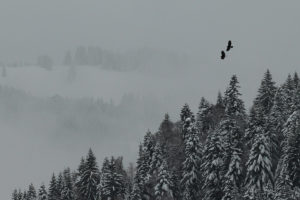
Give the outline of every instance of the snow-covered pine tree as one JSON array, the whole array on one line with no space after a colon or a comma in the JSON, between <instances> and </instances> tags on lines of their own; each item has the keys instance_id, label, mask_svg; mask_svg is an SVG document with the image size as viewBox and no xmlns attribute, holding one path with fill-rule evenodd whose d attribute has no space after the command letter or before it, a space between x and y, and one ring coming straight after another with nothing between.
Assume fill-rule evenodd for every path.
<instances>
[{"instance_id":1,"label":"snow-covered pine tree","mask_svg":"<svg viewBox=\"0 0 300 200\"><path fill-rule=\"evenodd\" d=\"M64 200L73 200L74 198L74 192L73 188L72 179L71 175L70 168L66 168L63 172L63 186L61 195L61 199Z\"/></svg>"},{"instance_id":2,"label":"snow-covered pine tree","mask_svg":"<svg viewBox=\"0 0 300 200\"><path fill-rule=\"evenodd\" d=\"M48 191L48 200L56 200L60 198L59 191L58 193L57 187L57 183L55 174L53 172L53 175L52 175Z\"/></svg>"},{"instance_id":3,"label":"snow-covered pine tree","mask_svg":"<svg viewBox=\"0 0 300 200\"><path fill-rule=\"evenodd\" d=\"M59 193L59 198L62 199L62 195L63 185L63 176L61 172L59 172L57 179L57 184L56 182L57 187L58 195Z\"/></svg>"},{"instance_id":4,"label":"snow-covered pine tree","mask_svg":"<svg viewBox=\"0 0 300 200\"><path fill-rule=\"evenodd\" d=\"M278 150L277 151L273 151L277 157L280 157L281 154L280 141L284 140L283 139L282 131L285 121L284 116L281 114L284 113L284 101L283 96L284 98L282 87L279 87L276 93L274 100L274 104L271 110L268 120L269 121L271 134L273 135L273 142L274 148L272 147L274 150Z\"/></svg>"},{"instance_id":5,"label":"snow-covered pine tree","mask_svg":"<svg viewBox=\"0 0 300 200\"><path fill-rule=\"evenodd\" d=\"M296 153L298 148L299 153L299 147L297 143L299 132L298 128L300 124L300 104L297 104L299 96L295 94L294 99L294 103L292 107L294 111L287 120L283 126L282 130L284 137L283 141L281 145L283 150L282 149L282 153L276 172L276 185L275 189L276 193L276 200L282 199L284 200L295 199L295 192L294 187L292 182L293 178L291 178L292 170L290 169L298 165L293 158L297 157ZM300 90L298 87L296 91Z\"/></svg>"},{"instance_id":6,"label":"snow-covered pine tree","mask_svg":"<svg viewBox=\"0 0 300 200\"><path fill-rule=\"evenodd\" d=\"M219 90L218 94L216 104L212 106L212 110L209 119L211 122L210 126L212 126L209 128L213 130L218 127L221 120L223 119L225 111L225 106L223 98L221 93Z\"/></svg>"},{"instance_id":7,"label":"snow-covered pine tree","mask_svg":"<svg viewBox=\"0 0 300 200\"><path fill-rule=\"evenodd\" d=\"M231 78L229 85L226 90L224 95L225 111L228 116L236 118L236 120L244 126L245 125L246 115L245 110L244 103L240 97L241 95L239 91L240 86L236 75L233 75Z\"/></svg>"},{"instance_id":8,"label":"snow-covered pine tree","mask_svg":"<svg viewBox=\"0 0 300 200\"><path fill-rule=\"evenodd\" d=\"M295 89L296 88L299 86L300 82L299 77L296 71L294 74L293 81Z\"/></svg>"},{"instance_id":9,"label":"snow-covered pine tree","mask_svg":"<svg viewBox=\"0 0 300 200\"><path fill-rule=\"evenodd\" d=\"M236 76L234 75L231 80L228 88L225 93L225 98L227 103L225 105L225 113L224 117L221 121L217 131L221 135L224 151L224 165L223 167L225 175L226 180L231 182L232 187L237 188L239 191L242 180L243 163L242 161L243 149L242 140L244 136L244 129L246 122L246 117L244 105L243 101L240 97L241 95L239 91L240 87ZM228 200L230 195L232 199L236 198L231 194L227 193L224 194ZM230 191L228 187L226 191Z\"/></svg>"},{"instance_id":10,"label":"snow-covered pine tree","mask_svg":"<svg viewBox=\"0 0 300 200\"><path fill-rule=\"evenodd\" d=\"M18 200L25 200L23 198L23 194L19 188L18 193Z\"/></svg>"},{"instance_id":11,"label":"snow-covered pine tree","mask_svg":"<svg viewBox=\"0 0 300 200\"><path fill-rule=\"evenodd\" d=\"M188 129L191 125L190 123L194 122L195 120L194 116L191 110L190 109L188 104L186 103L181 110L180 119L181 119L182 133L182 138L185 139L185 137L188 131ZM185 120L187 119L189 118L189 120Z\"/></svg>"},{"instance_id":12,"label":"snow-covered pine tree","mask_svg":"<svg viewBox=\"0 0 300 200\"><path fill-rule=\"evenodd\" d=\"M109 159L106 157L105 157L103 162L100 174L101 174L100 179L100 180L97 190L98 195L100 198L98 199L103 199L107 198L103 193L103 191L105 180L104 180L106 175L109 173Z\"/></svg>"},{"instance_id":13,"label":"snow-covered pine tree","mask_svg":"<svg viewBox=\"0 0 300 200\"><path fill-rule=\"evenodd\" d=\"M259 119L259 117L263 118L263 116L262 115L258 116L257 115L256 111L253 105L250 110L249 117L249 119L246 130L245 129L245 134L244 139L246 143L248 148L250 149L254 142L254 139L258 132L263 126L264 121L261 119Z\"/></svg>"},{"instance_id":14,"label":"snow-covered pine tree","mask_svg":"<svg viewBox=\"0 0 300 200\"><path fill-rule=\"evenodd\" d=\"M19 190L15 189L12 194L12 198L10 199L14 200L18 200L18 191Z\"/></svg>"},{"instance_id":15,"label":"snow-covered pine tree","mask_svg":"<svg viewBox=\"0 0 300 200\"><path fill-rule=\"evenodd\" d=\"M143 176L145 180L145 182L146 184L150 176L149 171L150 171L150 167L152 160L153 154L155 150L155 140L153 134L149 131L148 130L145 136L144 135L143 148L143 162L145 162L143 165L145 169L143 170L144 172Z\"/></svg>"},{"instance_id":16,"label":"snow-covered pine tree","mask_svg":"<svg viewBox=\"0 0 300 200\"><path fill-rule=\"evenodd\" d=\"M24 191L23 194L23 198L21 199L25 200L28 200L27 195L27 191Z\"/></svg>"},{"instance_id":17,"label":"snow-covered pine tree","mask_svg":"<svg viewBox=\"0 0 300 200\"><path fill-rule=\"evenodd\" d=\"M37 196L37 194L34 186L32 185L34 184L30 184L29 187L27 194L27 196L28 200L36 200Z\"/></svg>"},{"instance_id":18,"label":"snow-covered pine tree","mask_svg":"<svg viewBox=\"0 0 300 200\"><path fill-rule=\"evenodd\" d=\"M84 170L86 166L84 157L82 157L76 173L75 174L75 179L74 177L75 182L73 190L74 190L74 195L76 200L83 200L83 198L80 193L80 187L79 183L80 183L79 181L83 175L84 171Z\"/></svg>"},{"instance_id":19,"label":"snow-covered pine tree","mask_svg":"<svg viewBox=\"0 0 300 200\"><path fill-rule=\"evenodd\" d=\"M121 180L123 184L124 188L124 190L122 190L120 196L124 197L126 199L130 194L132 187L132 183L129 176L124 168L123 163L123 158L124 157L120 156L115 159L116 171L116 172L122 176L122 180Z\"/></svg>"},{"instance_id":20,"label":"snow-covered pine tree","mask_svg":"<svg viewBox=\"0 0 300 200\"><path fill-rule=\"evenodd\" d=\"M149 194L147 190L152 188L152 186L147 187L150 182L150 176L151 178L150 171L150 167L152 160L153 155L155 146L155 142L153 134L149 131L145 135L142 147L142 149L140 149L139 158L137 164L137 170L136 177L140 188L141 194L142 197L152 195L150 194Z\"/></svg>"},{"instance_id":21,"label":"snow-covered pine tree","mask_svg":"<svg viewBox=\"0 0 300 200\"><path fill-rule=\"evenodd\" d=\"M142 191L140 189L139 184L135 179L133 186L132 193L130 195L129 199L132 200L142 200Z\"/></svg>"},{"instance_id":22,"label":"snow-covered pine tree","mask_svg":"<svg viewBox=\"0 0 300 200\"><path fill-rule=\"evenodd\" d=\"M160 125L159 130L157 135L158 139L157 139L160 144L163 145L168 145L173 141L171 141L174 135L173 128L174 130L174 125L170 120L170 118L167 112L164 117L164 119Z\"/></svg>"},{"instance_id":23,"label":"snow-covered pine tree","mask_svg":"<svg viewBox=\"0 0 300 200\"><path fill-rule=\"evenodd\" d=\"M266 129L262 128L260 133L256 134L255 137L254 142L252 146L247 164L247 173L245 182L246 184L246 192L245 197L251 199L260 199L264 198L268 195L266 189L269 183L274 183L270 150L270 140L268 136L264 131ZM258 115L264 115L262 113Z\"/></svg>"},{"instance_id":24,"label":"snow-covered pine tree","mask_svg":"<svg viewBox=\"0 0 300 200\"><path fill-rule=\"evenodd\" d=\"M198 112L196 118L196 124L197 130L201 140L203 144L206 139L207 135L211 127L211 120L209 117L210 111L211 113L212 105L203 97L202 97L198 108Z\"/></svg>"},{"instance_id":25,"label":"snow-covered pine tree","mask_svg":"<svg viewBox=\"0 0 300 200\"><path fill-rule=\"evenodd\" d=\"M156 184L155 187L155 195L156 199L160 200L165 199L169 197L173 198L173 192L172 190L174 186L172 178L172 176L169 171L168 168L167 160L161 155L162 156L161 158L162 162L159 167L159 171Z\"/></svg>"},{"instance_id":26,"label":"snow-covered pine tree","mask_svg":"<svg viewBox=\"0 0 300 200\"><path fill-rule=\"evenodd\" d=\"M265 116L268 116L270 112L273 105L274 99L276 92L275 82L272 80L272 76L269 70L267 70L264 75L263 80L262 78L261 84L258 90L258 94L254 101L254 105L255 107L259 106Z\"/></svg>"},{"instance_id":27,"label":"snow-covered pine tree","mask_svg":"<svg viewBox=\"0 0 300 200\"><path fill-rule=\"evenodd\" d=\"M224 164L224 156L223 151L224 151L221 137L218 131L214 131L208 136L207 141L204 147L203 158L203 162L201 166L201 170L204 178L203 190L202 191L204 194L204 200L221 200L224 194L223 191L222 181L224 176L223 168Z\"/></svg>"},{"instance_id":28,"label":"snow-covered pine tree","mask_svg":"<svg viewBox=\"0 0 300 200\"><path fill-rule=\"evenodd\" d=\"M133 189L131 194L130 195L130 199L139 200L141 200L144 187L144 174L148 172L144 172L148 169L148 166L144 166L145 163L143 153L143 148L141 143L139 146L139 155L137 161L136 173L134 178Z\"/></svg>"},{"instance_id":29,"label":"snow-covered pine tree","mask_svg":"<svg viewBox=\"0 0 300 200\"><path fill-rule=\"evenodd\" d=\"M159 172L159 168L162 163L163 160L162 160L164 152L163 152L161 144L158 141L155 145L154 151L152 155L152 159L151 160L149 173L152 175L153 173L157 174Z\"/></svg>"},{"instance_id":30,"label":"snow-covered pine tree","mask_svg":"<svg viewBox=\"0 0 300 200\"><path fill-rule=\"evenodd\" d=\"M182 124L182 129L184 137L183 141L184 145L185 159L183 163L183 172L181 182L181 186L183 190L183 200L195 200L199 198L199 190L201 181L201 177L200 170L202 149L195 123L195 119L193 113L189 111L187 103L183 109L189 112L181 112L184 113L189 113L189 115L181 115L181 120L185 120Z\"/></svg>"},{"instance_id":31,"label":"snow-covered pine tree","mask_svg":"<svg viewBox=\"0 0 300 200\"><path fill-rule=\"evenodd\" d=\"M296 189L299 190L300 188L300 123L298 123L296 129L295 127L295 131L288 133L289 137L287 142L287 146L285 147L283 168L284 174L286 175L285 179L289 185L291 185L292 190Z\"/></svg>"},{"instance_id":32,"label":"snow-covered pine tree","mask_svg":"<svg viewBox=\"0 0 300 200\"><path fill-rule=\"evenodd\" d=\"M39 189L38 194L38 200L47 200L47 196L48 197L46 189L44 184L42 184Z\"/></svg>"},{"instance_id":33,"label":"snow-covered pine tree","mask_svg":"<svg viewBox=\"0 0 300 200\"><path fill-rule=\"evenodd\" d=\"M124 199L125 193L125 189L124 180L122 174L117 172L116 168L116 164L113 156L109 162L108 161L107 163L108 159L105 160L103 166L101 174L101 184L100 182L101 188L101 199L106 200L111 200Z\"/></svg>"},{"instance_id":34,"label":"snow-covered pine tree","mask_svg":"<svg viewBox=\"0 0 300 200\"><path fill-rule=\"evenodd\" d=\"M85 167L84 167L82 176L80 178L77 183L79 189L80 197L84 198L84 200L96 200L98 199L97 192L97 187L99 183L100 179L100 174L94 154L90 148L85 162Z\"/></svg>"},{"instance_id":35,"label":"snow-covered pine tree","mask_svg":"<svg viewBox=\"0 0 300 200\"><path fill-rule=\"evenodd\" d=\"M283 115L285 118L286 119L291 115L293 111L292 110L293 103L294 89L295 89L293 81L291 75L289 74L285 82L282 86L283 90L284 107L284 111Z\"/></svg>"}]
</instances>

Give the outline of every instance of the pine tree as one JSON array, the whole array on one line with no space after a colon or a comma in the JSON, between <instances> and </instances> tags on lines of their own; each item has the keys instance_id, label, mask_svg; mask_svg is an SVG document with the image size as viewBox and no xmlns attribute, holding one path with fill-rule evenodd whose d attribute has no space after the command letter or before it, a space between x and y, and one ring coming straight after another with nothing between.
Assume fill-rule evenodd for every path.
<instances>
[{"instance_id":1,"label":"pine tree","mask_svg":"<svg viewBox=\"0 0 300 200\"><path fill-rule=\"evenodd\" d=\"M46 189L44 184L42 184L39 189L38 196L38 200L47 200L47 195L48 197Z\"/></svg>"},{"instance_id":2,"label":"pine tree","mask_svg":"<svg viewBox=\"0 0 300 200\"><path fill-rule=\"evenodd\" d=\"M167 161L166 163L166 158L161 157L162 163L160 164L158 176L156 185L155 186L155 195L158 200L164 199L169 196L169 197L173 198L173 193L172 189L174 186L174 185L172 181L172 176L168 170ZM162 154L161 156L163 156Z\"/></svg>"},{"instance_id":3,"label":"pine tree","mask_svg":"<svg viewBox=\"0 0 300 200\"><path fill-rule=\"evenodd\" d=\"M56 200L60 198L60 197L57 187L57 183L56 179L55 174L53 174L50 182L48 193L48 200Z\"/></svg>"},{"instance_id":4,"label":"pine tree","mask_svg":"<svg viewBox=\"0 0 300 200\"><path fill-rule=\"evenodd\" d=\"M166 112L164 119L160 125L159 129L158 134L157 133L159 143L163 145L168 145L173 141L170 141L174 135L173 128L174 130L174 125L170 120L170 118L168 114Z\"/></svg>"},{"instance_id":5,"label":"pine tree","mask_svg":"<svg viewBox=\"0 0 300 200\"><path fill-rule=\"evenodd\" d=\"M281 86L277 91L274 100L274 104L271 110L269 118L270 127L270 131L273 136L273 145L275 146L271 147L275 150L271 151L279 158L281 154L280 140L281 142L283 139L282 131L285 120L283 115L282 117L282 113L284 113L284 107L283 90Z\"/></svg>"},{"instance_id":6,"label":"pine tree","mask_svg":"<svg viewBox=\"0 0 300 200\"><path fill-rule=\"evenodd\" d=\"M270 181L273 185L274 179L273 181L272 165L270 151L270 142L268 138L264 132L264 128L260 134L255 135L255 140L252 146L247 164L246 187L246 197L251 199L256 198L254 199L259 199L266 196L266 187Z\"/></svg>"},{"instance_id":7,"label":"pine tree","mask_svg":"<svg viewBox=\"0 0 300 200\"><path fill-rule=\"evenodd\" d=\"M214 131L208 136L207 141L204 148L203 157L203 162L201 167L203 174L204 180L203 189L203 193L205 194L203 199L206 200L221 200L224 194L223 191L222 181L224 177L224 173L223 169L224 163L224 156L223 151L224 151L220 134L218 131Z\"/></svg>"},{"instance_id":8,"label":"pine tree","mask_svg":"<svg viewBox=\"0 0 300 200\"><path fill-rule=\"evenodd\" d=\"M244 136L244 128L246 123L244 103L240 97L239 88L238 82L236 76L233 76L230 82L230 84L225 93L226 104L225 107L225 113L224 117L221 121L218 130L222 138L224 151L224 167L223 165L226 180L231 182L230 185L234 188L240 189L242 178L243 165L242 160L243 150L242 139ZM225 193L226 198L230 200L229 195L233 200L233 194ZM228 187L226 191L230 191Z\"/></svg>"},{"instance_id":9,"label":"pine tree","mask_svg":"<svg viewBox=\"0 0 300 200\"><path fill-rule=\"evenodd\" d=\"M265 116L267 116L270 112L273 105L274 99L276 92L275 82L273 82L272 77L272 76L269 70L267 70L262 81L261 82L260 88L259 88L257 97L255 98L254 105L255 107L259 106Z\"/></svg>"},{"instance_id":10,"label":"pine tree","mask_svg":"<svg viewBox=\"0 0 300 200\"><path fill-rule=\"evenodd\" d=\"M141 192L139 184L136 182L136 179L133 185L133 189L132 192L130 196L130 200L142 200L142 194L141 196L142 190Z\"/></svg>"},{"instance_id":11,"label":"pine tree","mask_svg":"<svg viewBox=\"0 0 300 200\"><path fill-rule=\"evenodd\" d=\"M161 144L158 141L155 146L155 147L152 157L150 165L150 170L149 172L150 174L157 173L163 161L162 158L163 152Z\"/></svg>"},{"instance_id":12,"label":"pine tree","mask_svg":"<svg viewBox=\"0 0 300 200\"><path fill-rule=\"evenodd\" d=\"M284 112L283 115L286 120L292 113L293 100L294 92L294 84L290 74L289 74L286 81L285 82L282 87L283 89L284 108Z\"/></svg>"},{"instance_id":13,"label":"pine tree","mask_svg":"<svg viewBox=\"0 0 300 200\"><path fill-rule=\"evenodd\" d=\"M256 111L254 107L251 107L249 117L249 119L246 130L245 131L245 140L248 147L251 148L252 144L254 143L254 139L255 137L263 126L264 124L263 115L260 115L258 116Z\"/></svg>"},{"instance_id":14,"label":"pine tree","mask_svg":"<svg viewBox=\"0 0 300 200\"><path fill-rule=\"evenodd\" d=\"M17 189L15 189L12 194L12 200L18 200L18 193Z\"/></svg>"},{"instance_id":15,"label":"pine tree","mask_svg":"<svg viewBox=\"0 0 300 200\"><path fill-rule=\"evenodd\" d=\"M68 168L63 171L63 186L61 196L62 200L73 200L74 198L74 194L72 180L71 175L70 168Z\"/></svg>"},{"instance_id":16,"label":"pine tree","mask_svg":"<svg viewBox=\"0 0 300 200\"><path fill-rule=\"evenodd\" d=\"M189 115L183 116L182 114L180 119L185 120L182 124L182 128L184 139L185 159L183 163L183 173L181 181L181 185L183 189L183 199L188 200L193 200L198 199L200 182L201 180L200 170L201 160L201 151L202 149L200 144L200 140L198 136L197 129L196 129L194 116L192 112L190 112ZM187 103L183 109L189 110Z\"/></svg>"},{"instance_id":17,"label":"pine tree","mask_svg":"<svg viewBox=\"0 0 300 200\"><path fill-rule=\"evenodd\" d=\"M203 97L202 97L199 105L199 109L197 114L196 121L197 130L199 131L199 135L201 138L202 142L204 142L207 136L208 132L211 128L211 120L209 117L209 115L211 111L211 107L212 107L208 101Z\"/></svg>"},{"instance_id":18,"label":"pine tree","mask_svg":"<svg viewBox=\"0 0 300 200\"><path fill-rule=\"evenodd\" d=\"M80 189L80 182L79 182L81 178L82 176L83 178L83 174L85 170L86 165L85 161L86 162L84 158L82 156L80 163L78 167L77 172L75 175L75 183L73 191L74 189L74 198L77 200L83 200L83 197L81 196Z\"/></svg>"},{"instance_id":19,"label":"pine tree","mask_svg":"<svg viewBox=\"0 0 300 200\"><path fill-rule=\"evenodd\" d=\"M224 98L225 106L225 111L228 116L236 118L236 120L240 122L244 125L246 117L244 103L240 98L241 95L239 91L240 86L236 75L233 75L227 88L225 92Z\"/></svg>"},{"instance_id":20,"label":"pine tree","mask_svg":"<svg viewBox=\"0 0 300 200\"><path fill-rule=\"evenodd\" d=\"M144 179L148 171L148 166L144 164L147 162L144 159L144 154L142 144L140 144L139 149L139 156L137 160L137 166L136 173L134 179L133 190L130 196L130 199L139 200L143 197L142 196L145 184L145 180Z\"/></svg>"},{"instance_id":21,"label":"pine tree","mask_svg":"<svg viewBox=\"0 0 300 200\"><path fill-rule=\"evenodd\" d=\"M19 188L18 195L18 200L23 200L23 194Z\"/></svg>"},{"instance_id":22,"label":"pine tree","mask_svg":"<svg viewBox=\"0 0 300 200\"><path fill-rule=\"evenodd\" d=\"M60 199L62 199L62 195L63 185L63 176L61 172L58 174L57 182L56 185L58 194Z\"/></svg>"},{"instance_id":23,"label":"pine tree","mask_svg":"<svg viewBox=\"0 0 300 200\"><path fill-rule=\"evenodd\" d=\"M101 181L100 185L101 191L101 199L108 200L116 200L119 198L124 199L124 190L125 192L124 180L122 174L118 173L116 167L115 159L112 157L110 161L106 158L104 162L101 174Z\"/></svg>"},{"instance_id":24,"label":"pine tree","mask_svg":"<svg viewBox=\"0 0 300 200\"><path fill-rule=\"evenodd\" d=\"M293 81L295 89L296 88L299 86L300 82L299 77L296 71L294 74Z\"/></svg>"},{"instance_id":25,"label":"pine tree","mask_svg":"<svg viewBox=\"0 0 300 200\"><path fill-rule=\"evenodd\" d=\"M35 189L32 183L31 185L30 183L29 188L27 195L27 198L30 200L36 200L37 196L36 190Z\"/></svg>"},{"instance_id":26,"label":"pine tree","mask_svg":"<svg viewBox=\"0 0 300 200\"><path fill-rule=\"evenodd\" d=\"M25 190L23 193L23 200L28 200L27 193Z\"/></svg>"},{"instance_id":27,"label":"pine tree","mask_svg":"<svg viewBox=\"0 0 300 200\"><path fill-rule=\"evenodd\" d=\"M79 190L80 196L81 197L82 197L86 200L96 200L98 199L97 194L97 187L99 183L100 179L100 175L96 160L96 158L93 153L91 149L89 149L88 156L87 154L84 170L83 168L83 173L79 180L78 179L77 186Z\"/></svg>"},{"instance_id":28,"label":"pine tree","mask_svg":"<svg viewBox=\"0 0 300 200\"><path fill-rule=\"evenodd\" d=\"M182 138L185 139L185 137L188 131L188 128L191 126L190 123L195 121L194 116L190 109L188 104L185 104L182 109L181 112L180 116L182 127ZM190 120L187 120L188 119Z\"/></svg>"}]
</instances>

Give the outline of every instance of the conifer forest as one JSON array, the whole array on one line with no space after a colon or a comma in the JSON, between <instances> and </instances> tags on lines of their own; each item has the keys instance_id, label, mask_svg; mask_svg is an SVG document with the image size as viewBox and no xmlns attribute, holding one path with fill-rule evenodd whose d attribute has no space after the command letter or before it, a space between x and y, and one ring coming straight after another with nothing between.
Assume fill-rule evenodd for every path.
<instances>
[{"instance_id":1,"label":"conifer forest","mask_svg":"<svg viewBox=\"0 0 300 200\"><path fill-rule=\"evenodd\" d=\"M90 148L85 156L79 158L78 169L65 168L57 174L49 174L50 179L37 186L29 184L28 188L16 188L12 194L12 200L157 200L251 200L291 200L300 198L300 81L297 73L289 74L282 84L275 83L268 69L263 75L257 94L249 111L245 109L237 75L232 75L224 93L218 93L216 102L210 102L202 97L197 111L192 111L187 103L177 110L180 117L180 121L171 121L169 115L166 113L156 132L145 132L144 138L137 149L138 157L135 163L124 167L122 154L118 157L106 157L102 163L97 162L96 156Z\"/></svg>"}]
</instances>

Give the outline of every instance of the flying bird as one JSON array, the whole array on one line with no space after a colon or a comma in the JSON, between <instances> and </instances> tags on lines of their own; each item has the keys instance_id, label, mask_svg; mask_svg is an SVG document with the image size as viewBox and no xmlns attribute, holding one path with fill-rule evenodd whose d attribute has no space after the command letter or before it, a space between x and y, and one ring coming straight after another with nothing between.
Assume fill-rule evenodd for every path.
<instances>
[{"instance_id":1,"label":"flying bird","mask_svg":"<svg viewBox=\"0 0 300 200\"><path fill-rule=\"evenodd\" d=\"M221 59L224 59L225 57L225 52L223 51L221 51Z\"/></svg>"},{"instance_id":2,"label":"flying bird","mask_svg":"<svg viewBox=\"0 0 300 200\"><path fill-rule=\"evenodd\" d=\"M228 51L232 48L233 48L231 40L229 40L228 43L226 50L227 51Z\"/></svg>"}]
</instances>

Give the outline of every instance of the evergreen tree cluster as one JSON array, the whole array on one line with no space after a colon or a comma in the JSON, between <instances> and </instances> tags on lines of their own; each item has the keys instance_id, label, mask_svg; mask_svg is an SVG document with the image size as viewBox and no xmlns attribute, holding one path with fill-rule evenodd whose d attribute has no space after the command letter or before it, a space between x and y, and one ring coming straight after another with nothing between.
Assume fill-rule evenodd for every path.
<instances>
[{"instance_id":1,"label":"evergreen tree cluster","mask_svg":"<svg viewBox=\"0 0 300 200\"><path fill-rule=\"evenodd\" d=\"M139 147L139 152L135 169L131 163L129 170L124 170L121 157L117 158L105 158L101 170L99 170L94 153L90 150L86 158L82 158L81 162L77 170L71 173L69 168L65 170L58 177L52 176L48 191L43 184L37 193L32 184L27 191L13 190L12 200L16 199L81 200L199 200L300 200L300 82L296 72L292 78L291 74L282 85L276 86L268 69L264 76L248 115L241 97L239 82L236 75L233 75L224 94L219 93L215 104L209 102L203 97L200 102L198 111L195 116L187 103L180 111L180 121L172 122L168 114L166 114L156 133L148 131Z\"/></svg>"}]
</instances>

